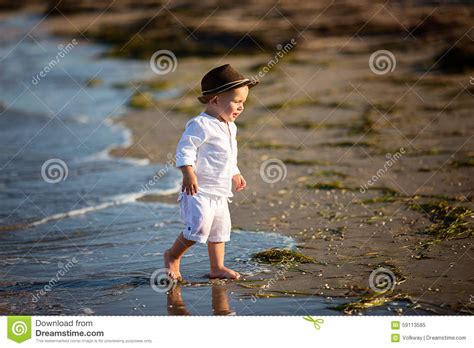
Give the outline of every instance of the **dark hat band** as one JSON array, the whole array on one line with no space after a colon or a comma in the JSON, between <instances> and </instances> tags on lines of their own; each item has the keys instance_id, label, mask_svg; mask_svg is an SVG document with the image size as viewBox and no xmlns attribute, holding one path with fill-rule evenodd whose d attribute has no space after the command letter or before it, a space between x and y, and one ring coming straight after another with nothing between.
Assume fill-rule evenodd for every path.
<instances>
[{"instance_id":1,"label":"dark hat band","mask_svg":"<svg viewBox=\"0 0 474 348\"><path fill-rule=\"evenodd\" d=\"M252 81L246 78L239 80L230 82L222 85L216 88L204 91L202 91L202 95L214 94L221 93L225 91L229 90L241 84L243 84Z\"/></svg>"}]
</instances>

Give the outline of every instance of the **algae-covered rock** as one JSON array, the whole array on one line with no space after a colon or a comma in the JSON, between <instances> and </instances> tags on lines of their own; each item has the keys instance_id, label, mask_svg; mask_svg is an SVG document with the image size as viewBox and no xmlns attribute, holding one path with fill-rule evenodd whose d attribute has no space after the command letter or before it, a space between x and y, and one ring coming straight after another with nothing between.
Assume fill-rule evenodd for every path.
<instances>
[{"instance_id":1,"label":"algae-covered rock","mask_svg":"<svg viewBox=\"0 0 474 348\"><path fill-rule=\"evenodd\" d=\"M152 94L148 92L139 92L137 91L129 100L128 105L133 108L138 109L146 109L154 107L156 104L155 102Z\"/></svg>"},{"instance_id":2,"label":"algae-covered rock","mask_svg":"<svg viewBox=\"0 0 474 348\"><path fill-rule=\"evenodd\" d=\"M103 84L103 81L101 79L97 78L90 78L90 79L86 81L86 86L89 87L93 87L98 86Z\"/></svg>"}]
</instances>

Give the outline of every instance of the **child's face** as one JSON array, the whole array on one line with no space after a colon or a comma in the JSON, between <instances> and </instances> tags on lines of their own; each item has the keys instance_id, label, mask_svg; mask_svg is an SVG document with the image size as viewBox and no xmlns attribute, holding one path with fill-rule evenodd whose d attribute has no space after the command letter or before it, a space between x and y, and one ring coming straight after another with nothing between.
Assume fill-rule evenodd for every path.
<instances>
[{"instance_id":1,"label":"child's face","mask_svg":"<svg viewBox=\"0 0 474 348\"><path fill-rule=\"evenodd\" d=\"M247 98L249 91L248 86L244 86L220 94L215 97L211 102L216 109L216 113L220 116L220 118L227 122L234 122L237 118L244 110L244 104Z\"/></svg>"}]
</instances>

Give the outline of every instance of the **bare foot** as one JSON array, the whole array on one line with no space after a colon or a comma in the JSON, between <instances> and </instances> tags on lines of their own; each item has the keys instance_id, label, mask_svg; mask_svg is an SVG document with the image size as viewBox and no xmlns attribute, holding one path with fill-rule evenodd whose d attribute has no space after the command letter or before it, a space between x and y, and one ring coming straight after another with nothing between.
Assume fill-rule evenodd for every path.
<instances>
[{"instance_id":1,"label":"bare foot","mask_svg":"<svg viewBox=\"0 0 474 348\"><path fill-rule=\"evenodd\" d=\"M166 250L164 254L164 264L168 271L168 276L173 279L177 280L181 280L180 267L180 259L173 259L170 254L170 250Z\"/></svg>"},{"instance_id":2,"label":"bare foot","mask_svg":"<svg viewBox=\"0 0 474 348\"><path fill-rule=\"evenodd\" d=\"M226 267L223 267L223 268L215 270L211 270L211 271L208 276L212 279L216 278L225 279L238 279L242 276L237 272L232 270Z\"/></svg>"}]
</instances>

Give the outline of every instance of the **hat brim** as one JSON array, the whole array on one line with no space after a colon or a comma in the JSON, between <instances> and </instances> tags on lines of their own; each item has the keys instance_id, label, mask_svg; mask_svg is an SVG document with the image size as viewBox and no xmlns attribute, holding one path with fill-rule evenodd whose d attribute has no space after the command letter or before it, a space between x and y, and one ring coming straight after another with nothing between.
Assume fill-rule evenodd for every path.
<instances>
[{"instance_id":1,"label":"hat brim","mask_svg":"<svg viewBox=\"0 0 474 348\"><path fill-rule=\"evenodd\" d=\"M217 92L212 93L208 94L204 94L200 96L197 98L201 103L205 104L216 95L223 93L230 90L242 87L247 86L251 88L257 85L260 82L257 80L249 80L243 82L239 84L234 85L230 88L226 88Z\"/></svg>"}]
</instances>

